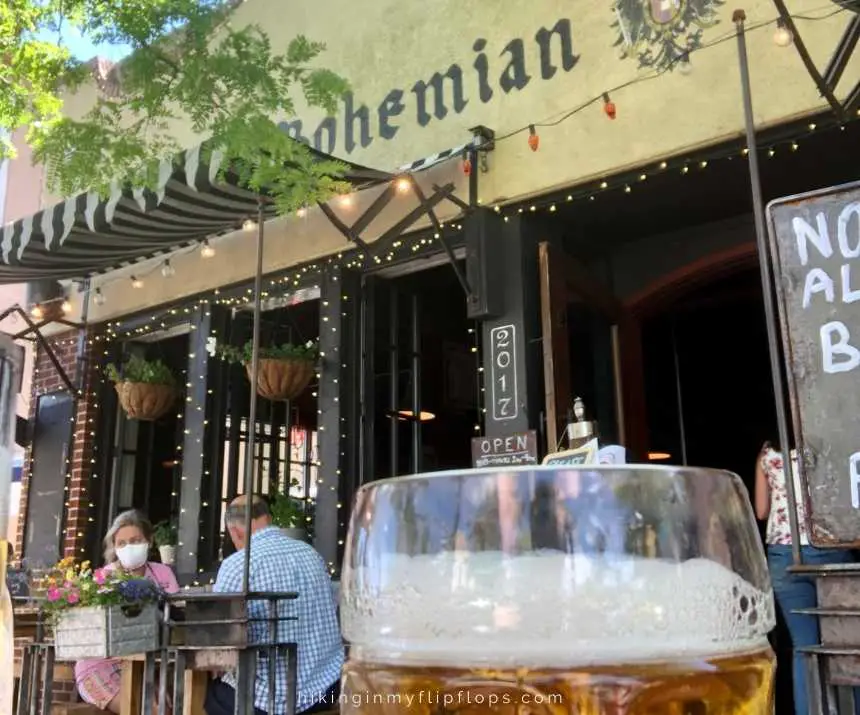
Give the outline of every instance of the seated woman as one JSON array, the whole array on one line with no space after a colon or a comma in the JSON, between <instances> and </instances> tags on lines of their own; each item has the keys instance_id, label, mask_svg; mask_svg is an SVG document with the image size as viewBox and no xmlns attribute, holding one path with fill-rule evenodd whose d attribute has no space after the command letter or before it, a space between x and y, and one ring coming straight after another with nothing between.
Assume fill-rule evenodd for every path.
<instances>
[{"instance_id":1,"label":"seated woman","mask_svg":"<svg viewBox=\"0 0 860 715\"><path fill-rule=\"evenodd\" d=\"M140 512L132 510L122 513L116 517L104 540L105 569L116 569L155 582L165 593L175 593L179 591L178 581L170 567L160 563L148 561L153 539L153 529L151 524ZM83 700L99 709L115 713L120 713L120 701L122 661L118 659L91 659L78 662L75 666L76 687Z\"/></svg>"}]
</instances>

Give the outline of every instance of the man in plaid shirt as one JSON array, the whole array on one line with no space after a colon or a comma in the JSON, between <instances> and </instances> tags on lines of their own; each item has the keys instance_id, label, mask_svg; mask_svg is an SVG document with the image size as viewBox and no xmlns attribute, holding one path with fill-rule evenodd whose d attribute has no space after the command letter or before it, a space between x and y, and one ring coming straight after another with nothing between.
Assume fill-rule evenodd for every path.
<instances>
[{"instance_id":1,"label":"man in plaid shirt","mask_svg":"<svg viewBox=\"0 0 860 715\"><path fill-rule=\"evenodd\" d=\"M295 616L297 620L280 621L277 641L281 643L296 643L298 656L297 700L295 712L305 715L334 708L338 700L341 671L344 661L344 650L337 620L331 581L323 559L309 544L285 536L273 525L266 501L255 495L251 503L252 515L249 588L251 592L298 592L298 599L279 602L280 616ZM245 549L249 541L245 531L246 497L240 496L229 505L225 517L226 527L238 551L222 562L213 591L225 593L242 592ZM269 714L269 678L267 657L261 656L257 663L254 702L256 715L284 715L287 711L287 664L285 657L279 657L275 674L275 710ZM236 695L235 674L228 674L210 683L205 703L206 715L233 715ZM248 605L248 617L257 621L249 623L249 641L257 643L268 643L267 602L251 601Z\"/></svg>"}]
</instances>

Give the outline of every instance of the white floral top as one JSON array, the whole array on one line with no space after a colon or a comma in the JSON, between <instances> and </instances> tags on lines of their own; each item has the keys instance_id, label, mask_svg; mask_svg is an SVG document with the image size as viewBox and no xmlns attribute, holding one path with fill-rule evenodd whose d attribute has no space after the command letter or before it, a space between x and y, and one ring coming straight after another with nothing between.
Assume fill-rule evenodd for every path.
<instances>
[{"instance_id":1,"label":"white floral top","mask_svg":"<svg viewBox=\"0 0 860 715\"><path fill-rule=\"evenodd\" d=\"M762 466L767 479L770 490L770 510L767 523L766 542L771 545L792 545L792 540L785 477L783 467L783 457L781 453L769 448L762 456ZM792 471L797 501L798 523L802 545L808 545L809 541L807 533L805 499L800 482L796 456L792 453Z\"/></svg>"}]
</instances>

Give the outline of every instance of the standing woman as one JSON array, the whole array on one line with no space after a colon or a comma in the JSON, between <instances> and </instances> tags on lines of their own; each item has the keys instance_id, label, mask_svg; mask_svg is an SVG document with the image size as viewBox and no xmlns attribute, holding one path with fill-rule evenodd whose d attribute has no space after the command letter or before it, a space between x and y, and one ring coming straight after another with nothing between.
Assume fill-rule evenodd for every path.
<instances>
[{"instance_id":1,"label":"standing woman","mask_svg":"<svg viewBox=\"0 0 860 715\"><path fill-rule=\"evenodd\" d=\"M788 629L793 651L793 667L792 674L795 715L809 715L805 657L795 649L799 647L817 645L821 642L818 625L815 616L793 613L798 609L813 608L817 606L816 584L813 578L789 573L788 569L793 565L792 540L787 493L782 452L768 441L762 447L756 467L755 498L755 512L760 520L767 520L766 540L768 565L775 597ZM794 490L797 501L797 515L803 564L817 565L849 562L853 560L849 551L816 548L809 543L806 517L805 496L800 483L795 451L791 450Z\"/></svg>"},{"instance_id":2,"label":"standing woman","mask_svg":"<svg viewBox=\"0 0 860 715\"><path fill-rule=\"evenodd\" d=\"M166 565L148 560L153 544L153 526L139 511L131 510L118 515L105 536L104 542L105 570L117 570L152 581L167 593L175 593L179 591L178 583L172 569ZM119 703L121 684L122 660L109 658L83 660L75 664L75 678L78 691L83 700L101 710L114 713L120 713Z\"/></svg>"}]
</instances>

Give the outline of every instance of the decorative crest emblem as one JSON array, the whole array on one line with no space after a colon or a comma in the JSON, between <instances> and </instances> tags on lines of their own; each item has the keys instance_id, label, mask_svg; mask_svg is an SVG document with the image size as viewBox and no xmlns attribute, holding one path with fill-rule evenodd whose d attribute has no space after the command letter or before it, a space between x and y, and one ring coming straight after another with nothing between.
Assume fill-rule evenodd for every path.
<instances>
[{"instance_id":1,"label":"decorative crest emblem","mask_svg":"<svg viewBox=\"0 0 860 715\"><path fill-rule=\"evenodd\" d=\"M618 38L614 46L622 46L622 59L634 57L638 60L639 67L660 70L672 70L681 63L689 63L689 53L701 47L704 30L719 23L717 9L724 4L724 0L614 0L615 21L611 25L618 30Z\"/></svg>"}]
</instances>

